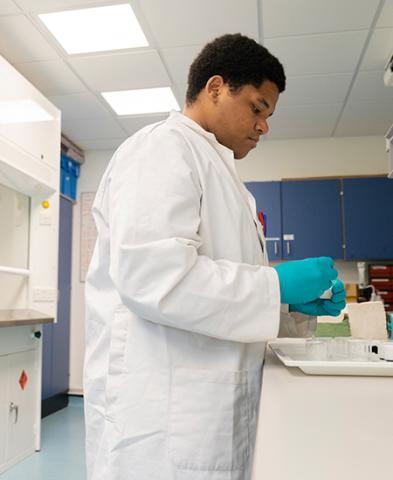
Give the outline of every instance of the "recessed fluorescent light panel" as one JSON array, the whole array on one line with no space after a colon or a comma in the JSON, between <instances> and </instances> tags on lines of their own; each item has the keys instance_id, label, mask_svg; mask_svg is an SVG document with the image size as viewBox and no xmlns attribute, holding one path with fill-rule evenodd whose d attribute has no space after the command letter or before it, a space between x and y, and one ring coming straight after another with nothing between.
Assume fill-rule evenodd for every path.
<instances>
[{"instance_id":1,"label":"recessed fluorescent light panel","mask_svg":"<svg viewBox=\"0 0 393 480\"><path fill-rule=\"evenodd\" d=\"M18 100L6 100L0 101L0 124L21 123L41 122L53 120L53 117L44 109L40 105L33 101L28 99L22 99Z\"/></svg>"},{"instance_id":2,"label":"recessed fluorescent light panel","mask_svg":"<svg viewBox=\"0 0 393 480\"><path fill-rule=\"evenodd\" d=\"M131 115L157 113L164 113L173 110L181 110L170 87L164 87L162 88L155 88L121 91L107 92L103 92L102 95L109 104L118 115Z\"/></svg>"},{"instance_id":3,"label":"recessed fluorescent light panel","mask_svg":"<svg viewBox=\"0 0 393 480\"><path fill-rule=\"evenodd\" d=\"M142 47L148 46L147 40L130 5L126 4L117 5L40 14L39 17L69 55L73 54Z\"/></svg>"}]
</instances>

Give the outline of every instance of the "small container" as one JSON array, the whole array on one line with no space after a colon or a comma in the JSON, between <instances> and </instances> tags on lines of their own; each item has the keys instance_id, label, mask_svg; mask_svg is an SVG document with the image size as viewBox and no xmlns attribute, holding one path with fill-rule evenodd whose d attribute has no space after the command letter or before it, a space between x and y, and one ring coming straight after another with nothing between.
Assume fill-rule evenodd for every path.
<instances>
[{"instance_id":1,"label":"small container","mask_svg":"<svg viewBox=\"0 0 393 480\"><path fill-rule=\"evenodd\" d=\"M381 342L379 348L379 358L386 361L393 362L393 341L384 341L386 342Z\"/></svg>"},{"instance_id":2,"label":"small container","mask_svg":"<svg viewBox=\"0 0 393 480\"><path fill-rule=\"evenodd\" d=\"M348 359L352 361L377 361L379 358L380 344L381 342L375 340L371 340L351 337L347 339L348 351Z\"/></svg>"},{"instance_id":3,"label":"small container","mask_svg":"<svg viewBox=\"0 0 393 480\"><path fill-rule=\"evenodd\" d=\"M348 349L348 356L351 361L369 361L369 341L364 339L352 338L347 339Z\"/></svg>"},{"instance_id":4,"label":"small container","mask_svg":"<svg viewBox=\"0 0 393 480\"><path fill-rule=\"evenodd\" d=\"M332 339L329 337L319 337L317 338L311 338L306 340L306 351L307 359L310 360L321 361L325 361L329 359L330 348L329 347Z\"/></svg>"},{"instance_id":5,"label":"small container","mask_svg":"<svg viewBox=\"0 0 393 480\"><path fill-rule=\"evenodd\" d=\"M330 349L330 359L334 361L334 360L339 361L344 361L349 359L348 346L348 337L334 337L329 345Z\"/></svg>"}]
</instances>

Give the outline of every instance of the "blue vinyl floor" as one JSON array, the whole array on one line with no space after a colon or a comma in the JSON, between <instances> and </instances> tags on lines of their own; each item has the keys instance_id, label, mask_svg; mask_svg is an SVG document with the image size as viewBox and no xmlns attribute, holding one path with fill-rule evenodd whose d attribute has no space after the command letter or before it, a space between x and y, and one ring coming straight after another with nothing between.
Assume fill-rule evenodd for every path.
<instances>
[{"instance_id":1,"label":"blue vinyl floor","mask_svg":"<svg viewBox=\"0 0 393 480\"><path fill-rule=\"evenodd\" d=\"M33 454L20 463L0 475L0 480L85 480L84 429L83 401L81 397L71 397L68 407L47 417L42 420L41 445L41 451Z\"/></svg>"}]
</instances>

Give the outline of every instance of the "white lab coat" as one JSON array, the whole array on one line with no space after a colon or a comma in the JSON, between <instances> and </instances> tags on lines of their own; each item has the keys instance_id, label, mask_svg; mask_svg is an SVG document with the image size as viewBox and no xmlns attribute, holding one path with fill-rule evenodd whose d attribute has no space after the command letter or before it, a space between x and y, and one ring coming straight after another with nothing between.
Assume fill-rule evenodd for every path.
<instances>
[{"instance_id":1,"label":"white lab coat","mask_svg":"<svg viewBox=\"0 0 393 480\"><path fill-rule=\"evenodd\" d=\"M166 121L146 127L123 143L114 155L102 180L92 209L99 234L86 281L86 349L84 379L88 480L249 480L253 452L265 340L277 336L280 324L280 291L276 271L267 265L263 235L255 214L255 202L236 174L232 151L218 143L215 138L186 116L174 111Z\"/></svg>"}]
</instances>

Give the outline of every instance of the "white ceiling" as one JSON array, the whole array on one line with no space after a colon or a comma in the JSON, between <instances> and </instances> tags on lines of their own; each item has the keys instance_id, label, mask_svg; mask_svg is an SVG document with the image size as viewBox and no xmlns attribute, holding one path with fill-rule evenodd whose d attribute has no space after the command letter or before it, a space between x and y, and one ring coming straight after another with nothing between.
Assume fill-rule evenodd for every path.
<instances>
[{"instance_id":1,"label":"white ceiling","mask_svg":"<svg viewBox=\"0 0 393 480\"><path fill-rule=\"evenodd\" d=\"M0 53L54 103L63 111L63 132L83 149L111 149L144 125L162 119L162 115L118 117L101 97L100 92L125 89L171 86L181 107L184 103L188 66L206 42L221 34L240 32L260 41L284 63L287 76L287 90L281 95L276 112L270 123L269 139L370 135L383 135L393 121L393 88L383 86L383 69L393 45L393 0L129 0L149 41L150 47L99 54L67 55L38 18L38 14L59 10L128 2L119 0L0 0Z\"/></svg>"}]
</instances>

